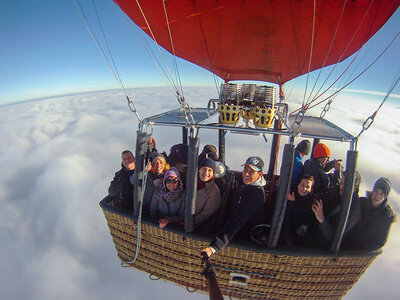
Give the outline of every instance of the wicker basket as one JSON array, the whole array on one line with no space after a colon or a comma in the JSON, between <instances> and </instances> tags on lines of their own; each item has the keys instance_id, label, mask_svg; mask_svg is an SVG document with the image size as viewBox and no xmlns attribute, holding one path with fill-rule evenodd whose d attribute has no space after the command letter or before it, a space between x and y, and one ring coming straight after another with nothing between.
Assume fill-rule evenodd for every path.
<instances>
[{"instance_id":1,"label":"wicker basket","mask_svg":"<svg viewBox=\"0 0 400 300\"><path fill-rule=\"evenodd\" d=\"M325 252L302 248L302 252L269 250L257 245L243 245L232 243L222 251L212 257L212 262L216 271L218 283L224 295L242 299L299 299L320 298L338 299L343 297L353 286L381 251L377 251L366 253L340 253L336 255L330 255ZM185 233L170 227L159 229L156 225L143 220L141 227L141 244L140 253L135 263L132 267L168 281L173 282L191 289L207 291L206 280L200 273L203 268L199 254L199 250L208 244L209 238ZM135 255L137 239L137 224L132 217L107 205L107 198L100 203L107 221L119 258L123 261L132 260Z\"/></svg>"}]
</instances>

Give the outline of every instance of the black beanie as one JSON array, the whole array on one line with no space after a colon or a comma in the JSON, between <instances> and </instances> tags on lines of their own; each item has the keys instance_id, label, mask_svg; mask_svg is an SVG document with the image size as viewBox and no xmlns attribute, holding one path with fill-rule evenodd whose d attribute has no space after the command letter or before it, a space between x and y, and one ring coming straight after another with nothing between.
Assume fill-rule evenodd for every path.
<instances>
[{"instance_id":1,"label":"black beanie","mask_svg":"<svg viewBox=\"0 0 400 300\"><path fill-rule=\"evenodd\" d=\"M215 174L216 166L215 161L209 158L205 158L203 159L202 159L200 163L198 168L200 169L200 168L205 166L206 167L212 168Z\"/></svg>"},{"instance_id":2,"label":"black beanie","mask_svg":"<svg viewBox=\"0 0 400 300\"><path fill-rule=\"evenodd\" d=\"M310 155L309 154L311 150L311 145L309 141L307 140L303 140L296 146L296 150L297 150L302 153L306 155Z\"/></svg>"},{"instance_id":3,"label":"black beanie","mask_svg":"<svg viewBox=\"0 0 400 300\"><path fill-rule=\"evenodd\" d=\"M381 177L376 181L374 185L373 190L379 189L382 190L385 195L385 198L387 198L390 192L391 188L391 184L388 178Z\"/></svg>"}]
</instances>

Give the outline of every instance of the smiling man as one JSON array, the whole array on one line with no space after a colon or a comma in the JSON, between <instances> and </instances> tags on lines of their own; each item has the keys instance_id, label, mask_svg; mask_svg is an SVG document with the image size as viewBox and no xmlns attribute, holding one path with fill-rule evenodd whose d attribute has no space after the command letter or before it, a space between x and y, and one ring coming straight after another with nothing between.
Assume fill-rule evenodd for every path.
<instances>
[{"instance_id":1,"label":"smiling man","mask_svg":"<svg viewBox=\"0 0 400 300\"><path fill-rule=\"evenodd\" d=\"M242 173L243 184L239 185L228 208L224 224L215 237L211 242L209 247L202 249L201 252L205 252L209 256L221 250L235 237L244 238L248 239L250 230L255 226L264 223L264 208L265 198L264 187L266 183L262 171L264 164L262 159L258 157L253 156L248 158L243 166L244 167Z\"/></svg>"},{"instance_id":2,"label":"smiling man","mask_svg":"<svg viewBox=\"0 0 400 300\"><path fill-rule=\"evenodd\" d=\"M133 211L133 186L130 182L130 178L133 174L135 169L135 158L132 153L132 152L128 150L124 150L121 154L121 168L115 175L110 185L108 192L111 197L113 197L112 204L119 208L125 209L131 212Z\"/></svg>"}]
</instances>

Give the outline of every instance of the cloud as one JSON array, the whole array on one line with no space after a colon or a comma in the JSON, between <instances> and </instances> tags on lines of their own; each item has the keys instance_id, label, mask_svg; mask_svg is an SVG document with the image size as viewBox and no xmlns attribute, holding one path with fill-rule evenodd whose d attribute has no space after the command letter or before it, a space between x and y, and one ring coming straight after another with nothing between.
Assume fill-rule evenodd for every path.
<instances>
[{"instance_id":1,"label":"cloud","mask_svg":"<svg viewBox=\"0 0 400 300\"><path fill-rule=\"evenodd\" d=\"M207 299L203 294L187 294L185 289L161 282L148 280L147 274L121 268L102 212L97 203L106 195L110 180L120 167L120 152L124 149L134 149L137 124L136 116L128 109L123 93L114 91L74 95L4 106L0 110L1 125L0 130L0 203L2 208L0 212L0 267L2 271L0 289L4 299L126 299ZM377 178L384 175L392 179L393 185L391 200L397 210L400 206L400 154L398 108L384 105L373 126L360 137L359 144L359 169L363 177L362 191L370 189ZM399 277L399 229L396 223L384 252L356 285L349 295L349 300L370 295L393 297L395 289L394 279ZM227 161L232 169L239 169L245 158L253 154L260 155L267 163L272 137L253 136L249 137L228 132L226 136L228 146ZM141 117L147 117L179 106L168 88L147 89L133 89L128 92L135 101ZM360 98L355 97L347 101L339 99L337 108L332 108L327 115L328 119L341 124L351 133L357 134L367 114L353 114L361 108L373 111L377 104L363 103ZM168 151L171 145L180 142L180 129L155 127L154 134L158 149ZM193 87L185 90L185 98L192 106L203 106L206 100L218 97L214 88ZM208 143L217 143L217 135L212 130L200 130L201 147ZM336 157L345 158L348 144L327 143ZM283 137L281 148L287 140Z\"/></svg>"},{"instance_id":2,"label":"cloud","mask_svg":"<svg viewBox=\"0 0 400 300\"><path fill-rule=\"evenodd\" d=\"M371 91L367 90L349 89L344 89L343 92L358 93L370 95L386 97L385 96L388 94L385 92ZM390 97L400 99L400 95L396 94L391 94Z\"/></svg>"}]
</instances>

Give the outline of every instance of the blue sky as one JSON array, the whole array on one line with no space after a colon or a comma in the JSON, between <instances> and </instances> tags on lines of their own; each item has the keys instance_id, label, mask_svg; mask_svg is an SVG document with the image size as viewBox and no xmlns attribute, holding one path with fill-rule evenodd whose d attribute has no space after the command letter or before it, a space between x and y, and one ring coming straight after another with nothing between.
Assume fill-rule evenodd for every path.
<instances>
[{"instance_id":1,"label":"blue sky","mask_svg":"<svg viewBox=\"0 0 400 300\"><path fill-rule=\"evenodd\" d=\"M0 5L0 35L1 39L0 56L0 105L35 98L93 90L118 88L119 86L100 54L73 5L72 1L61 1L39 0L32 1L14 0L1 0ZM111 0L97 0L96 5L115 60L124 83L128 87L151 86L165 85L163 78L128 24L122 13ZM400 37L384 58L360 80L349 87L353 89L372 90L385 92L400 69ZM367 47L367 53L358 70L375 58L396 34L400 25L400 14L399 9ZM180 71L184 85L214 85L213 77L210 73L189 63L179 60ZM80 1L96 34L100 35L91 1ZM301 79L296 87L303 86ZM398 87L394 93L399 93Z\"/></svg>"}]
</instances>

